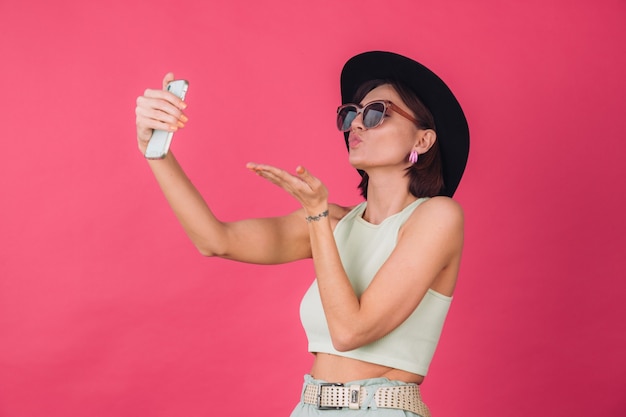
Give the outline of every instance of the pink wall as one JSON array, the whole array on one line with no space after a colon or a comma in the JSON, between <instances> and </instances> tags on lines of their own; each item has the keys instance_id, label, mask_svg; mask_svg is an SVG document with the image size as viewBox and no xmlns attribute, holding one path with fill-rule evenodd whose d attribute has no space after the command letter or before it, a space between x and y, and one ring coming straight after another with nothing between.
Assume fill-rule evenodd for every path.
<instances>
[{"instance_id":1,"label":"pink wall","mask_svg":"<svg viewBox=\"0 0 626 417\"><path fill-rule=\"evenodd\" d=\"M369 48L392 50L420 59L447 80L466 110L472 134L471 160L456 198L466 208L467 242L458 291L439 349L422 390L435 416L625 416L626 344L624 179L626 143L626 4L623 0L437 1L159 1L44 1L0 2L0 62L2 130L0 253L0 417L134 416L285 416L292 409L311 360L297 314L300 296L314 277L310 261L275 267L262 267L202 258L187 240L165 203L134 143L134 100L147 87L157 87L166 70L190 80L188 128L175 136L174 151L216 212L225 220L284 213L297 207L293 199L246 171L245 163L252 160L292 168L302 163L328 184L333 202L356 204L357 174L348 166L342 138L333 128L334 109L339 102L338 74L345 59ZM269 397L266 390L278 387L285 397Z\"/></svg>"}]
</instances>

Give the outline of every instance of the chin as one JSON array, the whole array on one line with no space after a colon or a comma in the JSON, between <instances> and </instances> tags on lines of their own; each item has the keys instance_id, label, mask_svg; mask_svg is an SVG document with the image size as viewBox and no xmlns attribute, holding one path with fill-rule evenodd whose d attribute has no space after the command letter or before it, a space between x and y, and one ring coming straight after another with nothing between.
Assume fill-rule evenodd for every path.
<instances>
[{"instance_id":1,"label":"chin","mask_svg":"<svg viewBox=\"0 0 626 417\"><path fill-rule=\"evenodd\" d=\"M350 162L350 164L354 169L361 170L365 170L366 167L362 164Z\"/></svg>"},{"instance_id":2,"label":"chin","mask_svg":"<svg viewBox=\"0 0 626 417\"><path fill-rule=\"evenodd\" d=\"M362 169L364 168L364 164L361 158L353 157L351 154L349 157L349 162L352 167L356 169Z\"/></svg>"}]
</instances>

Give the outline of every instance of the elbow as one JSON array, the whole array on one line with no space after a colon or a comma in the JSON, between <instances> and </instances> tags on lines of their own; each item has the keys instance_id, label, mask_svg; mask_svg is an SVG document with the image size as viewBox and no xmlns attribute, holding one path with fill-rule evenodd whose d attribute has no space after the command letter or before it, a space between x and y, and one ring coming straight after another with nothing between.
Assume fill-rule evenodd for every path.
<instances>
[{"instance_id":1,"label":"elbow","mask_svg":"<svg viewBox=\"0 0 626 417\"><path fill-rule=\"evenodd\" d=\"M342 332L341 336L335 335L331 337L333 348L339 352L345 352L356 349L362 346L363 344L362 338L358 337L355 333L351 332Z\"/></svg>"},{"instance_id":2,"label":"elbow","mask_svg":"<svg viewBox=\"0 0 626 417\"><path fill-rule=\"evenodd\" d=\"M330 331L330 335L333 348L339 352L345 352L360 348L377 340L384 336L376 327L365 325L365 323L356 324L349 324L351 325L344 324L342 329L335 328Z\"/></svg>"},{"instance_id":3,"label":"elbow","mask_svg":"<svg viewBox=\"0 0 626 417\"><path fill-rule=\"evenodd\" d=\"M336 351L341 352L345 352L350 351L356 349L350 346L352 345L345 344L341 344L333 342L333 347Z\"/></svg>"},{"instance_id":4,"label":"elbow","mask_svg":"<svg viewBox=\"0 0 626 417\"><path fill-rule=\"evenodd\" d=\"M204 257L226 257L226 252L222 250L218 247L214 247L214 245L210 245L204 242L197 242L193 241L194 245L199 253Z\"/></svg>"},{"instance_id":5,"label":"elbow","mask_svg":"<svg viewBox=\"0 0 626 417\"><path fill-rule=\"evenodd\" d=\"M199 253L204 257L212 257L216 256L214 253L207 248L200 246L196 245L196 248Z\"/></svg>"},{"instance_id":6,"label":"elbow","mask_svg":"<svg viewBox=\"0 0 626 417\"><path fill-rule=\"evenodd\" d=\"M225 235L223 231L206 231L204 232L201 231L197 232L188 232L188 236L198 252L205 257L214 257L227 258L230 252L230 248L228 242L229 240L227 235Z\"/></svg>"}]
</instances>

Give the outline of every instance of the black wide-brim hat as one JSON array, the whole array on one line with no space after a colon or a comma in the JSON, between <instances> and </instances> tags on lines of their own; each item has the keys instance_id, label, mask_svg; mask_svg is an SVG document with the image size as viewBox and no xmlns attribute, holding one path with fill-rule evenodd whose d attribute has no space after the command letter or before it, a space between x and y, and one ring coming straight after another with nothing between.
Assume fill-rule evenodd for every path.
<instances>
[{"instance_id":1,"label":"black wide-brim hat","mask_svg":"<svg viewBox=\"0 0 626 417\"><path fill-rule=\"evenodd\" d=\"M354 56L345 64L341 74L341 88L342 104L351 102L357 90L364 82L377 79L384 80L396 80L409 87L430 111L434 118L436 131L442 158L444 187L440 195L452 197L458 186L466 166L469 152L469 131L467 121L459 103L447 85L433 72L421 64L404 56L389 52L379 51L371 51ZM344 132L347 146L349 132Z\"/></svg>"}]
</instances>

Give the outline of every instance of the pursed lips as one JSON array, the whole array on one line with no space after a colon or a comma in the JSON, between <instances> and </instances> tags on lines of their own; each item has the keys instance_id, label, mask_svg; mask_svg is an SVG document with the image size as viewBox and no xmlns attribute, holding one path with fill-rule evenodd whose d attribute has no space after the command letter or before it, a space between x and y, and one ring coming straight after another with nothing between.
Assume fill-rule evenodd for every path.
<instances>
[{"instance_id":1,"label":"pursed lips","mask_svg":"<svg viewBox=\"0 0 626 417\"><path fill-rule=\"evenodd\" d=\"M362 140L357 136L353 134L351 134L348 139L348 143L350 148L356 147L356 146L362 142Z\"/></svg>"}]
</instances>

